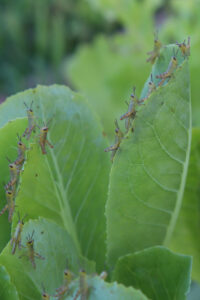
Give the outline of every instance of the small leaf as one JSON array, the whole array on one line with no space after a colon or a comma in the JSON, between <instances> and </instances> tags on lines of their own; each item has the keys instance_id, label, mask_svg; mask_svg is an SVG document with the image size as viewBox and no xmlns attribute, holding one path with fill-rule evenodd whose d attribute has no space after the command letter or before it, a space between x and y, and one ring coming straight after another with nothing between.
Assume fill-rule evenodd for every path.
<instances>
[{"instance_id":1,"label":"small leaf","mask_svg":"<svg viewBox=\"0 0 200 300\"><path fill-rule=\"evenodd\" d=\"M179 300L184 300L189 289L190 283L191 261L191 257L176 254L163 247L153 247L136 253L127 255L119 259L116 265L113 276L113 279L128 286L134 286L134 288L140 289L148 297L153 300L163 299L164 300L174 299Z\"/></svg>"},{"instance_id":2,"label":"small leaf","mask_svg":"<svg viewBox=\"0 0 200 300\"><path fill-rule=\"evenodd\" d=\"M137 113L134 125L135 131L129 133L126 139L122 142L118 151L111 170L110 177L109 193L106 210L107 222L107 229L108 259L111 265L115 263L118 257L130 253L155 245L169 243L179 212L185 185L190 152L191 132L191 118L190 91L188 65L187 59L181 65L174 73L172 77L166 85L157 88L150 96L143 107ZM163 53L157 61L156 64L160 65L160 60L163 61L163 55L169 51L165 48Z\"/></svg>"},{"instance_id":3,"label":"small leaf","mask_svg":"<svg viewBox=\"0 0 200 300\"><path fill-rule=\"evenodd\" d=\"M0 299L5 300L17 300L19 299L18 294L14 285L11 283L10 278L7 272L6 271L5 267L1 266L0 267Z\"/></svg>"},{"instance_id":4,"label":"small leaf","mask_svg":"<svg viewBox=\"0 0 200 300\"><path fill-rule=\"evenodd\" d=\"M182 206L176 227L170 243L170 247L172 250L193 256L193 263L192 276L194 280L200 281L200 241L199 237L200 219L200 213L199 209L200 205L200 128L194 128L192 132L192 141L190 159L188 172L185 191L184 192L183 202Z\"/></svg>"},{"instance_id":5,"label":"small leaf","mask_svg":"<svg viewBox=\"0 0 200 300\"><path fill-rule=\"evenodd\" d=\"M111 283L108 283L96 276L94 277L95 276L88 278L87 282L88 288L87 300L140 300L148 300L146 296L142 294L142 292L131 287L128 288L122 285L115 282ZM76 295L79 288L79 282L77 282L75 291L73 292L73 296L69 296L64 299L66 300L74 300L75 295Z\"/></svg>"},{"instance_id":6,"label":"small leaf","mask_svg":"<svg viewBox=\"0 0 200 300\"><path fill-rule=\"evenodd\" d=\"M39 220L35 221L30 220L29 222L25 223L22 233L22 245L26 246L26 238L29 233L31 235L34 229L34 250L42 256L44 260L35 258L36 269L34 269L29 259L25 256L20 259L20 255L26 255L26 249L18 250L13 256L11 253L11 247L9 243L0 255L0 264L4 265L10 274L12 282L15 284L21 300L29 299L30 300L41 299L42 284L48 292L52 294L56 291L54 290L61 285L63 281L63 272L66 267L69 267L73 272L77 273L82 263L84 268L89 272L94 272L94 264L82 259L78 254L78 253L72 239L67 232L67 231L52 222L40 218Z\"/></svg>"}]
</instances>

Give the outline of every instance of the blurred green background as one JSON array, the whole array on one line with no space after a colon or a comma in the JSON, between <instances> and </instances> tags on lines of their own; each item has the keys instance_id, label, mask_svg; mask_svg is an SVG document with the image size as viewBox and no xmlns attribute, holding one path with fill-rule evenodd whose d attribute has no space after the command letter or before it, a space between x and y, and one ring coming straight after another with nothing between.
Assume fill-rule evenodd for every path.
<instances>
[{"instance_id":1,"label":"blurred green background","mask_svg":"<svg viewBox=\"0 0 200 300\"><path fill-rule=\"evenodd\" d=\"M58 83L65 84L86 95L90 104L97 113L103 125L105 135L111 138L114 128L114 119L119 117L126 109L125 102L129 97L132 87L136 85L136 92L139 97L144 83L151 72L151 65L146 62L146 52L152 50L153 44L153 34L158 28L159 38L163 44L181 42L189 36L191 37L191 55L190 60L193 125L200 126L199 82L200 74L200 0L106 0L0 0L0 101L4 100L7 96L38 84L47 84ZM200 288L193 282L189 300L200 299Z\"/></svg>"}]
</instances>

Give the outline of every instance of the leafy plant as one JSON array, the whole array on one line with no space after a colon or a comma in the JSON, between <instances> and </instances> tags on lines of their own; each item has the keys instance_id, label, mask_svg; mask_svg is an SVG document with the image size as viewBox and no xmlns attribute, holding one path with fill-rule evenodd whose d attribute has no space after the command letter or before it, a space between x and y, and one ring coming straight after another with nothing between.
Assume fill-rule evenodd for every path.
<instances>
[{"instance_id":1,"label":"leafy plant","mask_svg":"<svg viewBox=\"0 0 200 300\"><path fill-rule=\"evenodd\" d=\"M0 217L1 242L0 267L2 294L8 300L8 290L13 299L69 299L73 300L78 299L185 299L190 285L191 256L177 254L166 248L172 241L173 234L180 210L186 180L189 161L192 130L191 125L190 88L188 66L188 57L183 56L181 52L175 54L178 48L175 44L162 48L153 66L151 75L144 86L140 99L132 94L127 113L120 119L126 118L126 128L122 129L123 121L116 122L116 140L112 147L108 146L104 131L96 116L84 97L63 86L38 87L18 94L9 98L0 107L0 137L2 141L0 160L2 172L2 182L7 183L6 190L14 193L15 210L12 217L11 229L6 215ZM8 163L4 157L8 156L12 163L16 161L17 132L21 137L27 127L27 113L34 113L34 121L37 125L31 133L30 139L23 138L22 142L26 144L26 152L15 181L9 175ZM167 73L168 77L163 80L156 77L165 72L174 60L178 65ZM8 201L2 188L1 193L1 208L3 209ZM112 166L104 150L114 150ZM13 244L16 243L16 252L12 254ZM154 88L149 91L150 81ZM19 223L22 229L19 234Z\"/></svg>"}]
</instances>

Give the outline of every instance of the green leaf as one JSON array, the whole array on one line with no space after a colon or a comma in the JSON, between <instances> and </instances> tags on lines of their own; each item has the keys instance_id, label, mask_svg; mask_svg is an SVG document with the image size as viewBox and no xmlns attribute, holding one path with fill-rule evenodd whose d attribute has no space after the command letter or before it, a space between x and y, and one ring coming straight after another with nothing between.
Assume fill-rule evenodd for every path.
<instances>
[{"instance_id":1,"label":"green leaf","mask_svg":"<svg viewBox=\"0 0 200 300\"><path fill-rule=\"evenodd\" d=\"M15 286L11 283L10 278L6 270L3 266L0 266L0 299L7 300L17 300L19 299Z\"/></svg>"},{"instance_id":2,"label":"green leaf","mask_svg":"<svg viewBox=\"0 0 200 300\"><path fill-rule=\"evenodd\" d=\"M200 246L199 231L200 213L199 209L200 201L200 191L199 187L200 173L200 128L195 128L192 132L192 137L191 152L188 172L182 207L180 213L176 227L170 243L170 246L172 250L193 256L193 264L192 275L194 279L200 282Z\"/></svg>"},{"instance_id":3,"label":"green leaf","mask_svg":"<svg viewBox=\"0 0 200 300\"><path fill-rule=\"evenodd\" d=\"M12 281L15 285L19 294L21 300L29 299L30 300L40 299L43 284L46 290L47 289L49 293L54 293L56 288L62 284L63 278L63 272L66 267L70 268L73 272L77 273L82 263L84 268L89 272L94 272L94 265L82 259L79 256L74 243L67 231L50 221L41 218L35 222L31 220L25 224L22 233L22 246L26 244L26 238L29 233L31 235L34 229L34 250L46 259L43 260L35 258L36 265L36 269L34 269L29 259L25 256L20 259L20 255L26 255L26 249L18 250L13 256L11 253L11 247L9 243L0 255L0 264L4 265L8 271Z\"/></svg>"},{"instance_id":4,"label":"green leaf","mask_svg":"<svg viewBox=\"0 0 200 300\"><path fill-rule=\"evenodd\" d=\"M115 280L128 286L133 286L147 295L150 299L155 300L161 299L164 300L174 299L179 300L184 300L189 289L190 283L191 261L191 257L176 254L163 247L153 247L136 253L127 255L119 259L116 265L113 276Z\"/></svg>"},{"instance_id":5,"label":"green leaf","mask_svg":"<svg viewBox=\"0 0 200 300\"><path fill-rule=\"evenodd\" d=\"M3 209L6 203L5 191L3 187L10 179L9 169L8 167L9 163L6 158L7 157L12 161L16 160L17 152L17 132L20 136L24 132L24 128L26 123L26 119L18 119L8 123L2 128L0 128L0 142L1 140L0 155L1 176L0 183L0 210ZM5 211L4 215L0 216L0 237L1 235L0 244L0 252L4 248L10 237L10 225L8 222L8 215Z\"/></svg>"},{"instance_id":6,"label":"green leaf","mask_svg":"<svg viewBox=\"0 0 200 300\"><path fill-rule=\"evenodd\" d=\"M40 216L53 219L67 230L72 235L77 247L83 255L97 262L97 266L100 270L104 267L105 257L105 218L104 213L107 194L109 167L109 158L103 151L107 144L102 134L102 130L92 112L88 107L84 98L65 87L55 85L50 87L44 87L40 86L35 89L26 91L9 98L0 108L0 126L2 126L6 120L26 115L26 110L23 101L29 105L33 100L33 110L37 118L37 123L41 124L51 119L48 138L54 146L54 149L47 148L47 155L42 155L38 143L30 145L25 164L19 192L16 201L21 215L28 214L28 218L36 218ZM37 141L37 137L31 141Z\"/></svg>"},{"instance_id":7,"label":"green leaf","mask_svg":"<svg viewBox=\"0 0 200 300\"><path fill-rule=\"evenodd\" d=\"M88 291L87 300L123 300L121 299L128 300L148 300L146 296L142 294L142 292L138 290L136 290L131 287L128 288L120 284L115 283L117 282L109 283L105 282L101 279L99 277L95 276L96 277L89 277L87 281L88 289ZM72 296L69 296L64 299L68 300L72 300L76 299L74 298L78 290L79 286L78 286L76 290L74 292Z\"/></svg>"},{"instance_id":8,"label":"green leaf","mask_svg":"<svg viewBox=\"0 0 200 300\"><path fill-rule=\"evenodd\" d=\"M133 85L137 85L137 93L139 93L143 86L143 83L147 76L151 66L147 64L144 58L148 49L148 42L141 37L126 33L128 34L118 35L108 39L102 36L97 38L92 45L82 47L71 61L67 61L65 69L66 69L66 78L70 77L70 80L75 87L86 95L91 106L98 115L103 125L104 131L109 138L113 136L114 128L114 120L120 116L122 111L126 106L124 101L129 98Z\"/></svg>"},{"instance_id":9,"label":"green leaf","mask_svg":"<svg viewBox=\"0 0 200 300\"><path fill-rule=\"evenodd\" d=\"M165 86L158 87L150 96L143 107L138 111L134 125L135 129L133 133L129 132L128 137L122 141L111 170L108 200L106 209L107 223L107 229L108 259L111 265L115 263L118 257L130 253L141 250L148 247L160 244L168 244L174 229L181 205L182 198L184 190L190 152L191 132L191 120L190 91L188 65L188 61L186 59L182 64L175 72L173 76ZM163 53L157 61L156 65L160 65L160 61L165 57L165 52L169 52L168 48L164 48ZM152 69L156 72L156 66ZM155 72L152 77L155 78Z\"/></svg>"}]
</instances>

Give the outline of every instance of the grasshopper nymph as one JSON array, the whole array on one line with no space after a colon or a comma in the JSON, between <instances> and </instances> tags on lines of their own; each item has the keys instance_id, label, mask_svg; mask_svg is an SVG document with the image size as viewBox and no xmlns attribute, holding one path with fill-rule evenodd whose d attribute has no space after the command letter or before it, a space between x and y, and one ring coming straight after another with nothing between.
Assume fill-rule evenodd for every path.
<instances>
[{"instance_id":1,"label":"grasshopper nymph","mask_svg":"<svg viewBox=\"0 0 200 300\"><path fill-rule=\"evenodd\" d=\"M28 127L26 128L24 134L23 132L23 137L25 137L26 135L27 141L30 137L33 130L34 133L36 126L36 125L34 113L32 109L32 107L33 101L32 101L30 106L29 108L25 102L24 101L24 105L25 105L27 109L28 123Z\"/></svg>"},{"instance_id":2,"label":"grasshopper nymph","mask_svg":"<svg viewBox=\"0 0 200 300\"><path fill-rule=\"evenodd\" d=\"M136 99L135 90L135 86L133 89L133 93L131 94L131 98L128 104L128 111L120 117L120 121L121 120L125 119L125 124L126 132L128 132L131 127L132 123L132 122L134 119L136 115L136 106L139 102L137 98Z\"/></svg>"},{"instance_id":3,"label":"grasshopper nymph","mask_svg":"<svg viewBox=\"0 0 200 300\"><path fill-rule=\"evenodd\" d=\"M138 101L139 104L143 104L145 100L147 100L152 92L155 90L156 90L156 86L154 82L153 81L153 76L151 73L151 78L149 82L148 83L148 89L147 96L143 98Z\"/></svg>"},{"instance_id":4,"label":"grasshopper nymph","mask_svg":"<svg viewBox=\"0 0 200 300\"><path fill-rule=\"evenodd\" d=\"M25 215L23 219L20 220L20 217L18 212L18 219L19 217L18 223L16 227L15 232L11 240L12 254L15 254L17 247L20 249L21 249L21 234L23 229L24 223L24 218L27 216Z\"/></svg>"},{"instance_id":5,"label":"grasshopper nymph","mask_svg":"<svg viewBox=\"0 0 200 300\"><path fill-rule=\"evenodd\" d=\"M6 190L6 197L7 203L3 209L1 210L0 215L0 216L4 214L3 213L7 210L8 210L8 221L11 222L15 207L14 196L14 192L11 190Z\"/></svg>"},{"instance_id":6,"label":"grasshopper nymph","mask_svg":"<svg viewBox=\"0 0 200 300\"><path fill-rule=\"evenodd\" d=\"M46 144L49 145L50 148L54 148L54 147L47 139L47 135L49 128L46 126L44 126L40 128L39 141L40 146L42 151L42 154L46 154L47 153L46 150Z\"/></svg>"},{"instance_id":7,"label":"grasshopper nymph","mask_svg":"<svg viewBox=\"0 0 200 300\"><path fill-rule=\"evenodd\" d=\"M43 285L42 286L42 300L50 300L50 296L46 291Z\"/></svg>"},{"instance_id":8,"label":"grasshopper nymph","mask_svg":"<svg viewBox=\"0 0 200 300\"><path fill-rule=\"evenodd\" d=\"M156 78L162 79L161 80L159 83L159 87L160 86L164 83L164 81L167 79L172 77L173 73L176 69L178 66L178 62L176 57L177 53L175 54L171 57L171 58L170 62L168 66L167 71L166 71L163 73L156 76Z\"/></svg>"},{"instance_id":9,"label":"grasshopper nymph","mask_svg":"<svg viewBox=\"0 0 200 300\"><path fill-rule=\"evenodd\" d=\"M18 166L14 163L11 163L11 161L7 158L10 163L9 166L10 174L10 181L6 184L5 188L7 191L10 187L15 193L16 186L19 176L19 170Z\"/></svg>"},{"instance_id":10,"label":"grasshopper nymph","mask_svg":"<svg viewBox=\"0 0 200 300\"><path fill-rule=\"evenodd\" d=\"M185 41L184 39L183 43L180 43L176 42L176 46L177 44L182 53L184 57L185 58L189 56L190 56L190 37L188 37L188 41L186 45Z\"/></svg>"},{"instance_id":11,"label":"grasshopper nymph","mask_svg":"<svg viewBox=\"0 0 200 300\"><path fill-rule=\"evenodd\" d=\"M120 130L117 120L115 120L115 127L116 125L115 132L115 143L112 145L108 147L103 151L107 152L112 151L111 158L112 163L113 161L113 159L117 151L117 149L118 149L123 138L123 132Z\"/></svg>"},{"instance_id":12,"label":"grasshopper nymph","mask_svg":"<svg viewBox=\"0 0 200 300\"><path fill-rule=\"evenodd\" d=\"M160 50L162 46L162 44L158 39L158 33L157 31L154 35L154 46L153 50L147 53L149 55L149 59L148 57L147 62L151 62L153 64L155 61L158 56L159 58L160 52Z\"/></svg>"},{"instance_id":13,"label":"grasshopper nymph","mask_svg":"<svg viewBox=\"0 0 200 300\"><path fill-rule=\"evenodd\" d=\"M85 271L86 270L81 269L79 272L79 289L76 294L73 300L77 300L80 294L80 300L86 300L88 295L89 289L87 281L87 275Z\"/></svg>"},{"instance_id":14,"label":"grasshopper nymph","mask_svg":"<svg viewBox=\"0 0 200 300\"><path fill-rule=\"evenodd\" d=\"M16 160L15 159L14 164L20 167L21 168L24 162L25 158L25 152L27 149L25 144L23 142L22 144L21 137L20 138L18 134L18 140L19 138L18 145L18 156Z\"/></svg>"},{"instance_id":15,"label":"grasshopper nymph","mask_svg":"<svg viewBox=\"0 0 200 300\"><path fill-rule=\"evenodd\" d=\"M27 241L26 243L27 253L20 256L19 258L21 258L23 256L27 256L29 259L34 269L36 268L35 258L41 259L44 260L44 257L43 257L39 254L36 252L35 253L34 245L34 241L33 237L34 233L34 229L32 233L33 234L28 234L27 238L26 236Z\"/></svg>"},{"instance_id":16,"label":"grasshopper nymph","mask_svg":"<svg viewBox=\"0 0 200 300\"><path fill-rule=\"evenodd\" d=\"M65 269L64 272L64 280L63 285L56 289L56 295L55 293L54 297L58 297L58 300L62 299L63 295L67 293L69 290L69 284L72 282L73 274L69 269Z\"/></svg>"}]
</instances>

